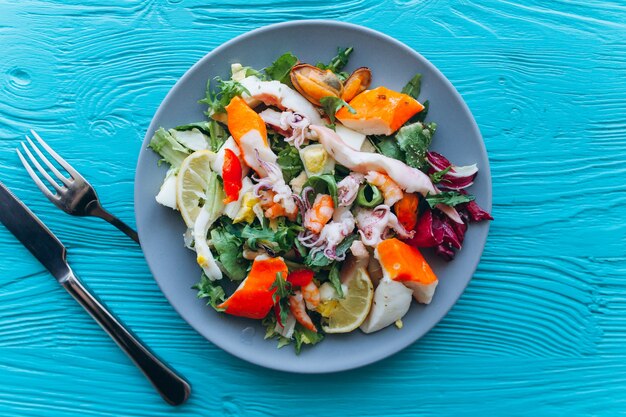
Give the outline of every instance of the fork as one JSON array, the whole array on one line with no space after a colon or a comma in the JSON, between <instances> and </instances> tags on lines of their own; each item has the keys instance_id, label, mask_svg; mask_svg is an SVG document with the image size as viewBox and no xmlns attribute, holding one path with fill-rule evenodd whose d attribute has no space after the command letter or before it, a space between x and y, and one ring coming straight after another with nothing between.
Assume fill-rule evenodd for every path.
<instances>
[{"instance_id":1,"label":"fork","mask_svg":"<svg viewBox=\"0 0 626 417\"><path fill-rule=\"evenodd\" d=\"M40 159L57 178L62 185L52 178L23 141L21 145L28 158L38 171L57 192L52 193L37 174L20 150L16 149L19 157L26 170L37 186L50 201L66 213L76 216L92 216L102 218L120 230L136 242L139 243L137 232L119 219L108 212L103 208L95 191L91 184L77 171L54 151L32 128L30 132L37 141L58 164L65 169L69 177L62 174L50 161L27 134L25 137L30 146Z\"/></svg>"}]
</instances>

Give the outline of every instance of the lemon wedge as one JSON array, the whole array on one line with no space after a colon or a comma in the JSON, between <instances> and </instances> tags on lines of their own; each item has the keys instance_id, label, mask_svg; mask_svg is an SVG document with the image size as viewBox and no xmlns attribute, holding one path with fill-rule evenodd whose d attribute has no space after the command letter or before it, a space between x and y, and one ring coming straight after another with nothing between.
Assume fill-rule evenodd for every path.
<instances>
[{"instance_id":1,"label":"lemon wedge","mask_svg":"<svg viewBox=\"0 0 626 417\"><path fill-rule=\"evenodd\" d=\"M374 290L372 283L367 272L364 268L360 268L347 281L342 283L347 289L344 299L336 300L336 304L331 311L324 311L328 315L322 327L326 333L345 333L353 331L361 325L366 319L371 308Z\"/></svg>"},{"instance_id":2,"label":"lemon wedge","mask_svg":"<svg viewBox=\"0 0 626 417\"><path fill-rule=\"evenodd\" d=\"M207 150L199 150L186 157L181 165L179 172L176 178L176 203L185 222L188 228L192 228L199 214L206 199L206 193L208 185L208 178L211 171L211 163L215 158L216 154Z\"/></svg>"}]
</instances>

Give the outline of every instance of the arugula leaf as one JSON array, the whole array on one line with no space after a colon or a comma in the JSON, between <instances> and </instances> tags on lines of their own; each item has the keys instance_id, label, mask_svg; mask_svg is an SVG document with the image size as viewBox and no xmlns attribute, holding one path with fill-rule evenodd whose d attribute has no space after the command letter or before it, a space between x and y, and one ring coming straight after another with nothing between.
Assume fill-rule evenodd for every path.
<instances>
[{"instance_id":1,"label":"arugula leaf","mask_svg":"<svg viewBox=\"0 0 626 417\"><path fill-rule=\"evenodd\" d=\"M222 228L211 229L211 239L216 251L218 255L218 259L230 279L236 281L240 281L246 278L249 262L242 257L241 247L243 242L232 234Z\"/></svg>"},{"instance_id":2,"label":"arugula leaf","mask_svg":"<svg viewBox=\"0 0 626 417\"><path fill-rule=\"evenodd\" d=\"M304 327L298 323L295 328L294 333L294 338L296 355L300 353L303 345L308 344L314 345L322 341L324 337L323 333L318 332L314 332Z\"/></svg>"},{"instance_id":3,"label":"arugula leaf","mask_svg":"<svg viewBox=\"0 0 626 417\"><path fill-rule=\"evenodd\" d=\"M338 205L337 188L337 184L335 179L333 175L329 174L322 174L309 177L303 186L303 189L310 186L315 190L316 194L328 194L332 197L335 207L339 206Z\"/></svg>"},{"instance_id":4,"label":"arugula leaf","mask_svg":"<svg viewBox=\"0 0 626 417\"><path fill-rule=\"evenodd\" d=\"M344 298L343 288L342 287L340 277L340 264L336 261L332 266L329 273L329 281L339 296L340 298Z\"/></svg>"},{"instance_id":5,"label":"arugula leaf","mask_svg":"<svg viewBox=\"0 0 626 417\"><path fill-rule=\"evenodd\" d=\"M316 267L318 268L325 267L331 264L333 261L324 255L323 251L318 251L312 256L309 254L306 256L304 262L306 266L311 267ZM337 256L341 256L345 254L352 244L359 236L356 234L346 236L343 241L339 243L335 251Z\"/></svg>"},{"instance_id":6,"label":"arugula leaf","mask_svg":"<svg viewBox=\"0 0 626 417\"><path fill-rule=\"evenodd\" d=\"M292 146L288 146L279 151L277 158L277 162L281 169L285 182L288 183L295 177L301 173L304 169L298 150Z\"/></svg>"},{"instance_id":7,"label":"arugula leaf","mask_svg":"<svg viewBox=\"0 0 626 417\"><path fill-rule=\"evenodd\" d=\"M290 76L290 72L293 66L298 63L298 58L290 52L286 52L288 53L283 54L268 67L264 70L265 72L271 80L277 80L283 83L291 86Z\"/></svg>"},{"instance_id":8,"label":"arugula leaf","mask_svg":"<svg viewBox=\"0 0 626 417\"><path fill-rule=\"evenodd\" d=\"M425 199L432 209L438 204L442 204L450 206L455 206L459 204L466 203L474 200L476 198L471 195L462 194L456 191L447 191L434 195L428 194Z\"/></svg>"},{"instance_id":9,"label":"arugula leaf","mask_svg":"<svg viewBox=\"0 0 626 417\"><path fill-rule=\"evenodd\" d=\"M277 229L274 235L274 241L279 245L279 249L286 252L290 250L294 247L296 239L299 233L304 229L300 226L296 224L287 225L287 224L279 222Z\"/></svg>"},{"instance_id":10,"label":"arugula leaf","mask_svg":"<svg viewBox=\"0 0 626 417\"><path fill-rule=\"evenodd\" d=\"M255 227L251 225L246 225L242 230L228 230L234 235L243 239L247 239L246 243L250 248L254 250L258 249L258 244L263 244L270 247L277 245L280 250L285 252L291 250L294 246L296 238L299 233L303 228L295 223L289 224L282 218L277 223L275 231L269 228ZM235 229L234 224L230 229Z\"/></svg>"},{"instance_id":11,"label":"arugula leaf","mask_svg":"<svg viewBox=\"0 0 626 417\"><path fill-rule=\"evenodd\" d=\"M320 99L320 103L325 113L329 118L333 126L336 120L335 114L338 110L345 106L352 114L356 114L356 110L349 105L346 101L338 97L331 96L327 96Z\"/></svg>"},{"instance_id":12,"label":"arugula leaf","mask_svg":"<svg viewBox=\"0 0 626 417\"><path fill-rule=\"evenodd\" d=\"M200 282L192 287L198 291L197 298L208 298L207 304L213 307L217 311L224 311L224 308L218 308L217 306L226 300L225 291L217 281L211 281L203 272Z\"/></svg>"},{"instance_id":13,"label":"arugula leaf","mask_svg":"<svg viewBox=\"0 0 626 417\"><path fill-rule=\"evenodd\" d=\"M421 90L421 81L422 75L418 73L404 86L401 92L410 96L417 100Z\"/></svg>"},{"instance_id":14,"label":"arugula leaf","mask_svg":"<svg viewBox=\"0 0 626 417\"><path fill-rule=\"evenodd\" d=\"M436 184L440 183L446 174L451 170L452 166L449 166L442 170L429 175L430 178L433 183Z\"/></svg>"},{"instance_id":15,"label":"arugula leaf","mask_svg":"<svg viewBox=\"0 0 626 417\"><path fill-rule=\"evenodd\" d=\"M419 122L402 127L397 133L396 138L399 146L406 153L406 162L409 166L420 169L425 169L427 166L426 157L426 153L431 143L436 127L435 123L426 124Z\"/></svg>"},{"instance_id":16,"label":"arugula leaf","mask_svg":"<svg viewBox=\"0 0 626 417\"><path fill-rule=\"evenodd\" d=\"M148 146L162 157L162 161L166 162L174 168L179 168L183 161L191 152L191 150L187 148L180 143L167 131L161 127L155 133Z\"/></svg>"},{"instance_id":17,"label":"arugula leaf","mask_svg":"<svg viewBox=\"0 0 626 417\"><path fill-rule=\"evenodd\" d=\"M209 117L217 113L225 113L225 108L235 96L240 96L244 93L251 94L243 85L236 81L232 80L223 80L219 77L215 77L214 80L217 84L217 89L215 92L211 87L211 80L208 80L204 99L198 101L200 103L208 105L208 110L205 112Z\"/></svg>"},{"instance_id":18,"label":"arugula leaf","mask_svg":"<svg viewBox=\"0 0 626 417\"><path fill-rule=\"evenodd\" d=\"M339 76L343 81L348 78L349 74L341 71L347 64L350 56L354 49L353 47L342 48L338 47L337 50L337 55L330 60L329 64L317 63L316 66L321 69L326 69L330 70Z\"/></svg>"},{"instance_id":19,"label":"arugula leaf","mask_svg":"<svg viewBox=\"0 0 626 417\"><path fill-rule=\"evenodd\" d=\"M374 146L378 152L384 155L404 162L406 158L404 151L400 147L395 137L393 136L379 136L378 135L367 137Z\"/></svg>"},{"instance_id":20,"label":"arugula leaf","mask_svg":"<svg viewBox=\"0 0 626 417\"><path fill-rule=\"evenodd\" d=\"M291 283L287 281L282 277L282 273L278 272L276 275L276 279L269 289L277 289L272 295L272 299L274 303L278 305L279 314L281 323L285 323L287 319L289 311L289 304L288 297L293 294Z\"/></svg>"}]
</instances>

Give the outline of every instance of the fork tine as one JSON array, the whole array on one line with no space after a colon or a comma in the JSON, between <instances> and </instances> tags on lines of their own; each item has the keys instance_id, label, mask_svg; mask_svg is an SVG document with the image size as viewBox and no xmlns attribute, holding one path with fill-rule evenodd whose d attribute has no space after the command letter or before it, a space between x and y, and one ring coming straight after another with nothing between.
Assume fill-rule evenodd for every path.
<instances>
[{"instance_id":1,"label":"fork tine","mask_svg":"<svg viewBox=\"0 0 626 417\"><path fill-rule=\"evenodd\" d=\"M69 179L64 176L59 171L43 154L36 145L30 138L27 134L26 138L30 145L35 151L48 168L55 174L57 178L61 181L67 186L70 184Z\"/></svg>"},{"instance_id":2,"label":"fork tine","mask_svg":"<svg viewBox=\"0 0 626 417\"><path fill-rule=\"evenodd\" d=\"M22 163L26 170L37 186L43 193L47 198L55 204L57 204L58 199L58 195L53 195L50 191L41 180L34 171L19 149L16 148L17 153Z\"/></svg>"},{"instance_id":3,"label":"fork tine","mask_svg":"<svg viewBox=\"0 0 626 417\"><path fill-rule=\"evenodd\" d=\"M70 175L75 179L80 179L86 182L86 180L68 163L49 146L35 131L31 129L30 131L35 138L48 153L64 168L65 168Z\"/></svg>"},{"instance_id":4,"label":"fork tine","mask_svg":"<svg viewBox=\"0 0 626 417\"><path fill-rule=\"evenodd\" d=\"M60 193L62 189L57 183L45 170L37 160L25 144L22 141L21 144L22 148L29 158L32 164L34 164L37 169L41 175L43 175L46 180L55 188L58 193Z\"/></svg>"}]
</instances>

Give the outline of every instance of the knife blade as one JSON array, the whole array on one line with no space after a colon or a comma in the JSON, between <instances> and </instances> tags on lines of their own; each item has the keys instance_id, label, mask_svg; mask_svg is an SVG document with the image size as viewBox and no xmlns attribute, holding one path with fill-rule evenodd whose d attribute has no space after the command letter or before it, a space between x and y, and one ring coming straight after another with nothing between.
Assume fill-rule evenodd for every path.
<instances>
[{"instance_id":1,"label":"knife blade","mask_svg":"<svg viewBox=\"0 0 626 417\"><path fill-rule=\"evenodd\" d=\"M27 207L0 181L0 221L52 274L59 281L64 280L71 274L71 270L66 260L66 249L60 241L31 210Z\"/></svg>"},{"instance_id":2,"label":"knife blade","mask_svg":"<svg viewBox=\"0 0 626 417\"><path fill-rule=\"evenodd\" d=\"M0 181L0 221L55 277L66 291L88 312L140 369L165 400L172 405L178 405L184 403L190 395L191 387L186 381L157 357L118 320L81 282L73 273L66 259L66 249L57 237Z\"/></svg>"}]
</instances>

